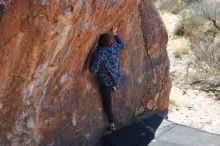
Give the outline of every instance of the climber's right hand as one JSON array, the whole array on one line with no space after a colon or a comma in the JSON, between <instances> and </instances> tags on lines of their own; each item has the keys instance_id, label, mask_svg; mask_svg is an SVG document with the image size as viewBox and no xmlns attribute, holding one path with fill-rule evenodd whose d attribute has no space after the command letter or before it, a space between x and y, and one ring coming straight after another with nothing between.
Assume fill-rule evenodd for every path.
<instances>
[{"instance_id":1,"label":"climber's right hand","mask_svg":"<svg viewBox=\"0 0 220 146\"><path fill-rule=\"evenodd\" d=\"M112 28L112 32L114 35L115 37L117 34L117 29L118 31L117 27L113 26Z\"/></svg>"}]
</instances>

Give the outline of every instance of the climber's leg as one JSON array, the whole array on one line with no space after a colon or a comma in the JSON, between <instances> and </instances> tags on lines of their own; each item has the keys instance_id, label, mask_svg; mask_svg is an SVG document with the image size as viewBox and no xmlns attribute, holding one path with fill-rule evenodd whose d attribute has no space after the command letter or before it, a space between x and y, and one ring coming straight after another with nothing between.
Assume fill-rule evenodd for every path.
<instances>
[{"instance_id":1,"label":"climber's leg","mask_svg":"<svg viewBox=\"0 0 220 146\"><path fill-rule=\"evenodd\" d=\"M109 87L104 85L100 85L100 90L102 101L103 107L106 114L109 122L112 123L114 123L114 117L112 109L112 103L111 99L112 101L111 92L111 87Z\"/></svg>"}]
</instances>

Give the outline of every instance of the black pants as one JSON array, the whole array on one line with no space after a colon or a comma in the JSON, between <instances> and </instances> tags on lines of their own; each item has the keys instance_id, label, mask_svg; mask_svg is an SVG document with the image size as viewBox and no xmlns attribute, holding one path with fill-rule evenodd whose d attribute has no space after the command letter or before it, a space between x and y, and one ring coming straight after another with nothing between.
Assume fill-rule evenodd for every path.
<instances>
[{"instance_id":1,"label":"black pants","mask_svg":"<svg viewBox=\"0 0 220 146\"><path fill-rule=\"evenodd\" d=\"M114 115L112 109L112 98L111 93L112 87L109 87L102 84L100 84L100 92L102 100L103 107L106 114L109 122L112 123L114 122Z\"/></svg>"}]
</instances>

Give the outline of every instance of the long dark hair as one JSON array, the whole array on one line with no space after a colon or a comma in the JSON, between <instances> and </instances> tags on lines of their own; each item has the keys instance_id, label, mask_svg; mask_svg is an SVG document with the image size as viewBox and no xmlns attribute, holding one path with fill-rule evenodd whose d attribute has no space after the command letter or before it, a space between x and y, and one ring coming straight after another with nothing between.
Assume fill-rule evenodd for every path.
<instances>
[{"instance_id":1,"label":"long dark hair","mask_svg":"<svg viewBox=\"0 0 220 146\"><path fill-rule=\"evenodd\" d=\"M112 38L111 34L108 33L104 33L100 35L98 43L98 47L105 47L109 46L112 42Z\"/></svg>"}]
</instances>

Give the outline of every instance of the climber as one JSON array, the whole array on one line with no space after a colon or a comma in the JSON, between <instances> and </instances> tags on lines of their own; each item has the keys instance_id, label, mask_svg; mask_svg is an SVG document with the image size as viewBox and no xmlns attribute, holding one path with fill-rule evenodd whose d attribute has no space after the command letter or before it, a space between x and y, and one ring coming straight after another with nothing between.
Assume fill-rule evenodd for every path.
<instances>
[{"instance_id":1,"label":"climber","mask_svg":"<svg viewBox=\"0 0 220 146\"><path fill-rule=\"evenodd\" d=\"M116 129L114 121L114 115L112 109L112 103L111 90L116 91L116 87L119 83L121 77L119 69L119 52L124 48L124 44L123 42L117 34L117 27L112 26L112 32L114 36L116 42L112 42L112 38L110 33L105 33L101 34L98 42L98 46L96 47L94 52L93 55L92 60L90 64L90 72L97 75L98 76L100 92L102 100L103 107L105 112L107 116L107 118L110 124L110 130L115 133Z\"/></svg>"}]
</instances>

